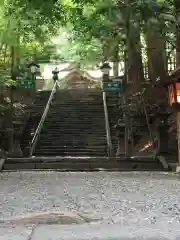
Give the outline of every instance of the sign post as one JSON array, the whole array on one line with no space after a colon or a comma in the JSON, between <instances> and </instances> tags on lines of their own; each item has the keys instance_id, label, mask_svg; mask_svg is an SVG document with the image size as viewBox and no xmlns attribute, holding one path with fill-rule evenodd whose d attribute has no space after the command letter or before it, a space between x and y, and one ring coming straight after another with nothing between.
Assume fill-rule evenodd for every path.
<instances>
[{"instance_id":1,"label":"sign post","mask_svg":"<svg viewBox=\"0 0 180 240\"><path fill-rule=\"evenodd\" d=\"M36 83L34 79L30 79L18 78L17 81L17 88L33 89L37 88L36 87Z\"/></svg>"},{"instance_id":2,"label":"sign post","mask_svg":"<svg viewBox=\"0 0 180 240\"><path fill-rule=\"evenodd\" d=\"M116 82L118 81L114 82L103 82L103 89L106 90L111 90L118 91L122 89L122 85L121 82Z\"/></svg>"}]
</instances>

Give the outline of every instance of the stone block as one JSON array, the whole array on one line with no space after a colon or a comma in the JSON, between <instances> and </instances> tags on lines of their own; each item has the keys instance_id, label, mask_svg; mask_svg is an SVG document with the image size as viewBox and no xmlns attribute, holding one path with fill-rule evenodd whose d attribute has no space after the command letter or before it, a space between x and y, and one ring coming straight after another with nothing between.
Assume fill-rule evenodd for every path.
<instances>
[{"instance_id":1,"label":"stone block","mask_svg":"<svg viewBox=\"0 0 180 240\"><path fill-rule=\"evenodd\" d=\"M14 163L8 164L8 163L4 165L3 169L6 170L26 170L35 169L35 164L33 163L16 163L12 164Z\"/></svg>"}]
</instances>

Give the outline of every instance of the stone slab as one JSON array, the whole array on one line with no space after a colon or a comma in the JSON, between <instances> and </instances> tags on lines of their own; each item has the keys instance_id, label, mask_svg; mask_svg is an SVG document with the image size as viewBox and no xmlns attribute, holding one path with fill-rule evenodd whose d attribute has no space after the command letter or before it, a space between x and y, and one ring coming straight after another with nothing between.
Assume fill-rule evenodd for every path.
<instances>
[{"instance_id":1,"label":"stone slab","mask_svg":"<svg viewBox=\"0 0 180 240\"><path fill-rule=\"evenodd\" d=\"M110 240L108 239L115 240L135 240L139 239L156 240L179 239L180 235L180 229L178 229L178 226L169 226L165 224L167 226L155 225L156 226L150 225L145 227L140 227L136 225L132 226L123 226L119 224L84 224L80 225L69 225L64 226L56 225L44 225L38 226L34 231L32 236L32 240L37 240L41 239L46 240L86 240Z\"/></svg>"},{"instance_id":2,"label":"stone slab","mask_svg":"<svg viewBox=\"0 0 180 240\"><path fill-rule=\"evenodd\" d=\"M35 169L35 164L33 163L16 163L12 164L6 163L8 164L4 164L4 168L2 169L7 170L13 170L28 169Z\"/></svg>"},{"instance_id":3,"label":"stone slab","mask_svg":"<svg viewBox=\"0 0 180 240\"><path fill-rule=\"evenodd\" d=\"M75 169L79 170L88 169L90 168L88 163L67 163L63 162L65 163L40 163L38 164L37 162L36 167L36 169L73 169L71 170Z\"/></svg>"},{"instance_id":4,"label":"stone slab","mask_svg":"<svg viewBox=\"0 0 180 240\"><path fill-rule=\"evenodd\" d=\"M32 233L33 227L29 227L11 226L6 227L8 226L4 227L0 227L0 239L5 240L27 240L32 239L30 238Z\"/></svg>"}]
</instances>

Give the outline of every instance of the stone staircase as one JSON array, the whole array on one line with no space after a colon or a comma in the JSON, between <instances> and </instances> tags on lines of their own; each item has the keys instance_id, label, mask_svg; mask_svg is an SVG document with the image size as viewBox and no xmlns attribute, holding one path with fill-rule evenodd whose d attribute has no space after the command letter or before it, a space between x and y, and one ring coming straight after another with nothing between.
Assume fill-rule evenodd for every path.
<instances>
[{"instance_id":1,"label":"stone staircase","mask_svg":"<svg viewBox=\"0 0 180 240\"><path fill-rule=\"evenodd\" d=\"M107 156L107 145L105 125L104 112L103 101L102 96L102 92L98 90L87 90L84 89L80 90L62 90L57 92L54 98L49 111L42 130L33 155L36 156L84 156L92 157L95 156Z\"/></svg>"},{"instance_id":2,"label":"stone staircase","mask_svg":"<svg viewBox=\"0 0 180 240\"><path fill-rule=\"evenodd\" d=\"M101 170L112 171L162 171L163 169L162 164L151 156L146 157L142 157L124 158L126 157L116 158L107 156L107 143L105 125L102 91L93 89L84 89L80 90L59 90L54 97L40 135L32 157L16 158L10 158L6 160L2 170L30 170L34 169L39 170L46 170L48 169L64 171L97 171ZM33 105L31 114L21 139L21 145L25 154L25 150L31 141L42 115L50 94L48 91L38 93ZM118 118L119 110L117 109L118 101L117 103L118 96L113 92L107 94L107 105L109 114L110 128L114 150L117 146L116 133L114 127Z\"/></svg>"}]
</instances>

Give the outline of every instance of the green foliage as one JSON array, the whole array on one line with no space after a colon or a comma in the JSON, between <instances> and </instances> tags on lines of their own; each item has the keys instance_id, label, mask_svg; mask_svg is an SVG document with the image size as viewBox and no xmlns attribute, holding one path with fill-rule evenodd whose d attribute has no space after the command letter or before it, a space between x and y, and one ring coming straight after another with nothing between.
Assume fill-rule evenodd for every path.
<instances>
[{"instance_id":1,"label":"green foliage","mask_svg":"<svg viewBox=\"0 0 180 240\"><path fill-rule=\"evenodd\" d=\"M127 32L129 31L128 39L130 37L135 39L134 35L140 30L142 37L149 28L159 29L163 38L171 42L170 34L176 33L176 28L173 3L163 0L130 0L124 1L102 0L95 1L91 0L73 0L69 5L69 1L63 1L62 6L65 10L65 18L67 21L66 27L70 30L69 50L74 54L69 54L69 57L73 55L73 59L83 62L87 62L87 59L92 59L96 64L96 59L100 60L107 59L112 59L117 44L121 50L127 40ZM95 55L93 50L94 42L98 43L98 48ZM122 55L120 51L119 55L120 59ZM74 50L71 46L74 46ZM77 58L74 58L75 54Z\"/></svg>"},{"instance_id":2,"label":"green foliage","mask_svg":"<svg viewBox=\"0 0 180 240\"><path fill-rule=\"evenodd\" d=\"M16 57L15 64L24 64L34 58L41 62L47 62L53 59L64 61L74 60L82 66L96 64L105 59L113 60L116 48L119 47L119 58L123 58L122 50L126 41L127 31L130 26L131 37L140 30L143 37L146 33L146 29L158 26L166 39L171 41L170 36L176 29L173 5L167 1L163 0L129 0L125 1L103 0L70 0L45 0L19 0L15 1L9 0L0 2L0 64L5 65L7 70L11 68L11 47L15 47ZM50 41L54 35L61 35L55 43ZM66 37L62 36L66 32Z\"/></svg>"},{"instance_id":3,"label":"green foliage","mask_svg":"<svg viewBox=\"0 0 180 240\"><path fill-rule=\"evenodd\" d=\"M57 48L58 54L57 59L61 60L62 61L75 61L78 65L78 62L81 66L81 67L99 63L102 57L102 48L100 47L101 43L96 39L87 40L81 39L81 41L74 38L74 36L67 32L64 36L64 39L61 35L56 46Z\"/></svg>"},{"instance_id":4,"label":"green foliage","mask_svg":"<svg viewBox=\"0 0 180 240\"><path fill-rule=\"evenodd\" d=\"M8 87L16 87L16 81L12 80L13 79L9 79L7 80L5 85Z\"/></svg>"},{"instance_id":5,"label":"green foliage","mask_svg":"<svg viewBox=\"0 0 180 240\"><path fill-rule=\"evenodd\" d=\"M0 115L1 117L4 116L5 111L7 110L7 106L5 106L1 104L0 105Z\"/></svg>"}]
</instances>

